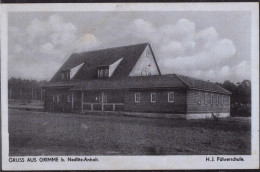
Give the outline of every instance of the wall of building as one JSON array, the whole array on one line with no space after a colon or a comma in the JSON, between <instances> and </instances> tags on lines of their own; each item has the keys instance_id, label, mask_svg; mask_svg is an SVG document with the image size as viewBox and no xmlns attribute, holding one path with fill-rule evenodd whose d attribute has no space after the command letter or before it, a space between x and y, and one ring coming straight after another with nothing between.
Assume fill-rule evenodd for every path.
<instances>
[{"instance_id":1,"label":"wall of building","mask_svg":"<svg viewBox=\"0 0 260 172\"><path fill-rule=\"evenodd\" d=\"M230 113L230 96L228 95L214 93L195 90L188 90L176 89L174 90L148 90L140 91L142 90L122 91L84 91L84 103L96 103L94 110L101 110L101 105L97 105L102 103L99 99L99 95L103 92L107 95L107 101L104 103L122 103L125 105L116 107L116 109L124 111L133 112L150 112L173 113L179 113L196 114L196 119L199 113L224 113L225 115ZM72 93L65 89L46 89L45 106L46 111L64 111L64 112L72 110L72 102L68 100L68 95ZM81 91L73 91L74 99L73 110L81 110ZM168 102L168 92L174 92L174 102ZM140 93L140 102L135 102L135 93ZM151 102L151 93L156 93L156 102ZM103 110L113 110L113 105L105 105ZM59 95L59 102L53 102L53 95ZM85 110L90 110L91 106L87 104L83 106ZM211 95L213 95L212 104L211 101ZM205 92L206 94L206 102L205 99ZM219 97L219 103L217 98Z\"/></svg>"},{"instance_id":2,"label":"wall of building","mask_svg":"<svg viewBox=\"0 0 260 172\"><path fill-rule=\"evenodd\" d=\"M222 94L209 92L194 90L188 90L187 93L187 113L206 113L210 112L219 113L229 113L230 111L230 97L231 96ZM213 95L212 104L211 101L211 95ZM219 95L219 101L218 103L217 99ZM206 94L206 101L205 98L205 92ZM222 101L223 99L223 103Z\"/></svg>"},{"instance_id":3,"label":"wall of building","mask_svg":"<svg viewBox=\"0 0 260 172\"><path fill-rule=\"evenodd\" d=\"M124 91L107 91L103 90L105 91L84 91L84 102L89 103L100 103L99 97L102 92L107 95L107 102L105 103L124 103Z\"/></svg>"},{"instance_id":4,"label":"wall of building","mask_svg":"<svg viewBox=\"0 0 260 172\"><path fill-rule=\"evenodd\" d=\"M45 110L50 111L62 111L67 112L72 110L72 98L68 99L68 95L72 96L72 92L67 89L47 89L46 91L45 104ZM84 103L92 103L101 104L100 96L99 95L103 92L107 95L107 101L103 103L124 103L125 92L124 91L84 91L83 93L84 97L83 99ZM73 110L81 110L82 92L80 91L73 91ZM55 96L59 95L59 102L55 101L53 101L53 95L56 95ZM111 105L106 105L104 110L109 109L113 110L113 106ZM95 105L94 109L98 110L100 109L101 111L101 105ZM89 110L90 110L90 105L83 105L84 109ZM120 110L124 110L122 106L116 105L116 109Z\"/></svg>"},{"instance_id":5,"label":"wall of building","mask_svg":"<svg viewBox=\"0 0 260 172\"><path fill-rule=\"evenodd\" d=\"M130 91L126 92L125 99L125 111L134 112L152 112L173 113L185 113L186 109L186 91L184 90L152 90L148 91ZM174 92L174 102L168 102L168 92ZM140 102L138 103L135 102L135 93L140 93ZM155 103L151 102L151 93L156 93L156 101Z\"/></svg>"},{"instance_id":6,"label":"wall of building","mask_svg":"<svg viewBox=\"0 0 260 172\"><path fill-rule=\"evenodd\" d=\"M46 91L44 107L46 111L71 111L71 102L69 102L67 101L68 91L67 89L47 89ZM54 103L53 99L53 95L57 96L58 94L59 96L59 102L57 102L57 97Z\"/></svg>"}]
</instances>

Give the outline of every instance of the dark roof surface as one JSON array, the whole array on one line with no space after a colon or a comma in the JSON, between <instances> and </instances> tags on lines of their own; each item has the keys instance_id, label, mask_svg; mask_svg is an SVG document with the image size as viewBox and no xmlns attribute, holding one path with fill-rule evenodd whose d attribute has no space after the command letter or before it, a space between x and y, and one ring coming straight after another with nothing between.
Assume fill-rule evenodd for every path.
<instances>
[{"instance_id":1,"label":"dark roof surface","mask_svg":"<svg viewBox=\"0 0 260 172\"><path fill-rule=\"evenodd\" d=\"M208 81L204 81L199 79L197 79L190 77L177 74L175 74L177 77L191 89L197 89L207 91L213 92L217 92L226 94L230 94L232 93L214 83Z\"/></svg>"},{"instance_id":2,"label":"dark roof surface","mask_svg":"<svg viewBox=\"0 0 260 172\"><path fill-rule=\"evenodd\" d=\"M174 75L157 75L153 76L140 76L128 77L124 79L120 79L120 80L110 78L104 79L98 79L86 81L80 81L54 82L50 82L44 86L47 87L58 87L73 86L72 90L85 90L106 89L132 89L153 88L181 88L186 88L186 85L182 82Z\"/></svg>"},{"instance_id":3,"label":"dark roof surface","mask_svg":"<svg viewBox=\"0 0 260 172\"><path fill-rule=\"evenodd\" d=\"M112 78L124 78L128 77L131 71L144 50L149 44L145 43L139 44L127 46L104 49L80 53L73 53L70 57L63 65L49 82L56 82L61 80L61 71L70 69L84 63L84 64L77 73L72 80L92 80L96 78L97 73L96 71L98 66L103 65L109 65L113 63L122 58L123 59L120 64L111 77Z\"/></svg>"},{"instance_id":4,"label":"dark roof surface","mask_svg":"<svg viewBox=\"0 0 260 172\"><path fill-rule=\"evenodd\" d=\"M72 90L88 90L109 89L146 89L153 88L151 89L158 88L162 89L165 88L185 88L202 90L212 92L216 92L226 94L231 94L230 92L219 86L213 83L181 75L175 74L170 74L166 75L144 76L126 77L125 79L114 79L110 78L104 79L97 79L86 81L77 81L57 82L49 83L44 87L71 87Z\"/></svg>"},{"instance_id":5,"label":"dark roof surface","mask_svg":"<svg viewBox=\"0 0 260 172\"><path fill-rule=\"evenodd\" d=\"M49 82L43 86L45 88L50 87L65 88L63 87L69 88L73 90L86 90L109 89L136 89L159 88L184 88L195 89L213 92L217 92L225 94L231 94L230 92L219 86L213 83L181 75L175 74L162 75L152 76L139 76L129 77L129 75L132 70L146 47L149 46L150 47L149 43L142 43L144 44L139 44L127 46L98 50L80 53L73 53L70 57L63 65ZM116 69L112 76L108 78L97 79L97 67L110 65L115 62L123 57L123 59L119 65ZM84 64L72 79L68 81L61 81L61 72L64 70L68 70L73 68L83 63ZM156 65L157 63L154 57ZM160 73L158 66L157 67Z\"/></svg>"}]
</instances>

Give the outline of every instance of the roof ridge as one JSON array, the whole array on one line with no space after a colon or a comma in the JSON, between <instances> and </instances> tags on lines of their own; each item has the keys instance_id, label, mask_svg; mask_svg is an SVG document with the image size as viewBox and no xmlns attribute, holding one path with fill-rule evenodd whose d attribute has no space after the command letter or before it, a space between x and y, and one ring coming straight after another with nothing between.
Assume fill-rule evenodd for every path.
<instances>
[{"instance_id":1,"label":"roof ridge","mask_svg":"<svg viewBox=\"0 0 260 172\"><path fill-rule=\"evenodd\" d=\"M185 84L189 89L190 87L184 80L180 78L178 74L172 74L175 75L183 84L184 82L184 86Z\"/></svg>"},{"instance_id":2,"label":"roof ridge","mask_svg":"<svg viewBox=\"0 0 260 172\"><path fill-rule=\"evenodd\" d=\"M113 47L100 49L90 50L92 51L86 51L75 53L72 54L81 54L93 52L98 51L111 50L111 49L124 48L134 46L144 45L148 45L149 43L150 42L146 42L144 43L134 44L122 46Z\"/></svg>"},{"instance_id":3,"label":"roof ridge","mask_svg":"<svg viewBox=\"0 0 260 172\"><path fill-rule=\"evenodd\" d=\"M187 84L189 88L195 88L197 87L193 87L189 86L190 85L186 83L180 76L189 78L190 79L191 79L203 82L213 84L219 88L229 93L231 93L231 92L222 87L215 83L210 81L206 81L204 80L191 77L183 75L175 74L181 81L183 81L184 84L185 82L186 86Z\"/></svg>"},{"instance_id":4,"label":"roof ridge","mask_svg":"<svg viewBox=\"0 0 260 172\"><path fill-rule=\"evenodd\" d=\"M223 89L228 92L232 94L230 91L220 86L216 83L214 83L216 86L222 89Z\"/></svg>"},{"instance_id":5,"label":"roof ridge","mask_svg":"<svg viewBox=\"0 0 260 172\"><path fill-rule=\"evenodd\" d=\"M200 81L213 83L214 82L204 80L199 78L192 77L184 75L179 74L175 74L183 77L185 77L189 78Z\"/></svg>"}]
</instances>

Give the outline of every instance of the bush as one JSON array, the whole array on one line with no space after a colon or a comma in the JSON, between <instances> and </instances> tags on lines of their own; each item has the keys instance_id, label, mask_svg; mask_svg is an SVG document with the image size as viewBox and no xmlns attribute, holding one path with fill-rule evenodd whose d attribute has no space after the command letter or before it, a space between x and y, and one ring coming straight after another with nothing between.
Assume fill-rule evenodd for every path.
<instances>
[{"instance_id":1,"label":"bush","mask_svg":"<svg viewBox=\"0 0 260 172\"><path fill-rule=\"evenodd\" d=\"M251 104L244 104L235 102L231 104L231 107L230 112L231 116L238 116L247 117L251 116Z\"/></svg>"}]
</instances>

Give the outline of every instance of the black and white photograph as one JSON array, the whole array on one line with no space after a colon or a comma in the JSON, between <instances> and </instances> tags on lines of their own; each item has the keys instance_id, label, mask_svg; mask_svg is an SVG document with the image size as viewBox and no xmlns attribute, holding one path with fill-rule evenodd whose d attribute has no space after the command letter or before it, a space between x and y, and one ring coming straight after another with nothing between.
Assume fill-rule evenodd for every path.
<instances>
[{"instance_id":1,"label":"black and white photograph","mask_svg":"<svg viewBox=\"0 0 260 172\"><path fill-rule=\"evenodd\" d=\"M2 15L1 49L2 53L2 90L2 101L6 100L2 107L2 129L2 137L8 140L3 146L3 166L7 162L6 169L31 169L36 164L46 166L40 169L103 169L101 164L105 163L105 169L120 169L129 168L136 158L134 169L164 169L184 168L188 161L181 165L175 165L166 158L192 158L200 156L200 160L190 159L189 169L200 166L212 168L222 166L228 168L259 168L259 132L259 107L251 104L259 103L259 62L259 41L252 38L259 39L259 25L254 24L258 7L258 3L245 3L232 10L232 3L213 5L198 3L194 6L181 4L158 5L158 9L151 4L131 4L111 4L107 5L84 4L86 9L68 5L60 6L67 10L56 10L43 5L43 10L30 10L30 5L25 5L20 10L18 5L5 9ZM120 158L133 158L129 162L125 159L120 162ZM74 163L76 168L67 166ZM37 9L41 9L41 5L36 5ZM158 164L152 164L159 159ZM56 168L51 168L52 162ZM76 163L82 163L79 168ZM130 163L125 166L119 164ZM118 158L115 162L112 158Z\"/></svg>"}]
</instances>

